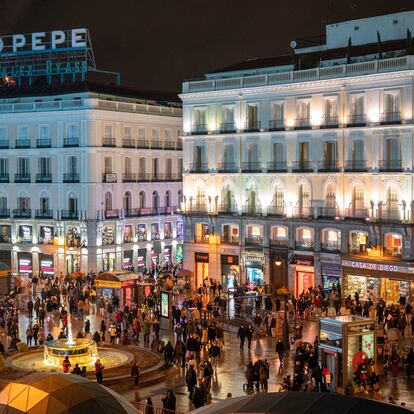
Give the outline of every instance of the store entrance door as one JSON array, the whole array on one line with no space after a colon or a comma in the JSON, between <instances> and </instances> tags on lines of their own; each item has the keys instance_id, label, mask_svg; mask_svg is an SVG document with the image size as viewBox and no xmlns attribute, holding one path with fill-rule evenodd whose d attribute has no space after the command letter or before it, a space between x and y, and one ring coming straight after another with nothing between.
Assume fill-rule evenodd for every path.
<instances>
[{"instance_id":1,"label":"store entrance door","mask_svg":"<svg viewBox=\"0 0 414 414\"><path fill-rule=\"evenodd\" d=\"M209 265L210 264L206 263L197 262L196 265L196 289L197 289L201 286L202 286L204 279L209 277Z\"/></svg>"},{"instance_id":2,"label":"store entrance door","mask_svg":"<svg viewBox=\"0 0 414 414\"><path fill-rule=\"evenodd\" d=\"M323 350L323 356L322 361L323 359L323 364L327 366L327 367L331 373L331 379L330 390L331 392L335 392L337 388L338 382L338 362L337 353L333 352L329 352L325 350Z\"/></svg>"},{"instance_id":3,"label":"store entrance door","mask_svg":"<svg viewBox=\"0 0 414 414\"><path fill-rule=\"evenodd\" d=\"M77 255L72 255L74 254L70 255L67 255L66 258L66 271L69 275L75 272L80 271L80 265L79 256Z\"/></svg>"}]
</instances>

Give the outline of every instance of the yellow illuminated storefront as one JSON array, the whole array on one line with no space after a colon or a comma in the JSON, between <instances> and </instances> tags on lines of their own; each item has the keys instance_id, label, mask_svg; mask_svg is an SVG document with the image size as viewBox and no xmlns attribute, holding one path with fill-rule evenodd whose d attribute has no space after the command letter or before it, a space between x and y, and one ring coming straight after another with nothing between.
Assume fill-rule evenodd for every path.
<instances>
[{"instance_id":1,"label":"yellow illuminated storefront","mask_svg":"<svg viewBox=\"0 0 414 414\"><path fill-rule=\"evenodd\" d=\"M375 303L381 298L390 303L394 303L398 301L400 296L404 296L410 301L414 290L414 267L407 266L403 263L394 263L348 260L342 260L343 285L343 297L350 295L354 297L355 292L358 292L360 299L364 301L371 298Z\"/></svg>"}]
</instances>

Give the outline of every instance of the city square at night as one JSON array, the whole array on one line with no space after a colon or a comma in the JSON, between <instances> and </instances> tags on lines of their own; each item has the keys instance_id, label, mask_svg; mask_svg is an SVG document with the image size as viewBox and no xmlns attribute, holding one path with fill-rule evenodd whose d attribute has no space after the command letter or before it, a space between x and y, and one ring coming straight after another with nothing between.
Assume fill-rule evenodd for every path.
<instances>
[{"instance_id":1,"label":"city square at night","mask_svg":"<svg viewBox=\"0 0 414 414\"><path fill-rule=\"evenodd\" d=\"M323 0L290 2L230 0L89 1L5 0L0 22L0 414L62 414L105 413L152 414L247 414L404 413L414 410L414 9L413 1Z\"/></svg>"}]
</instances>

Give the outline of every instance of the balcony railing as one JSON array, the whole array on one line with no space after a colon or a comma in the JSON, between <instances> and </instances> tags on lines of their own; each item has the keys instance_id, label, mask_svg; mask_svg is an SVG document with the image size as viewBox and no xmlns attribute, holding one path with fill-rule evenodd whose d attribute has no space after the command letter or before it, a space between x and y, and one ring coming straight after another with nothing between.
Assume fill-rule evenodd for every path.
<instances>
[{"instance_id":1,"label":"balcony railing","mask_svg":"<svg viewBox=\"0 0 414 414\"><path fill-rule=\"evenodd\" d=\"M209 242L209 237L206 235L202 236L195 236L194 238L194 242L197 243L204 243L208 244Z\"/></svg>"},{"instance_id":2,"label":"balcony railing","mask_svg":"<svg viewBox=\"0 0 414 414\"><path fill-rule=\"evenodd\" d=\"M262 214L262 207L259 205L243 205L242 208L242 214L245 215L250 215L257 216Z\"/></svg>"},{"instance_id":3,"label":"balcony railing","mask_svg":"<svg viewBox=\"0 0 414 414\"><path fill-rule=\"evenodd\" d=\"M261 173L262 171L262 164L259 162L242 162L241 165L241 172L246 173Z\"/></svg>"},{"instance_id":4,"label":"balcony railing","mask_svg":"<svg viewBox=\"0 0 414 414\"><path fill-rule=\"evenodd\" d=\"M400 124L401 122L401 116L400 112L385 112L380 115L380 124L383 125L387 125Z\"/></svg>"},{"instance_id":5,"label":"balcony railing","mask_svg":"<svg viewBox=\"0 0 414 414\"><path fill-rule=\"evenodd\" d=\"M10 216L10 209L0 209L0 218L9 218Z\"/></svg>"},{"instance_id":6,"label":"balcony railing","mask_svg":"<svg viewBox=\"0 0 414 414\"><path fill-rule=\"evenodd\" d=\"M284 217L286 216L285 206L268 206L267 209L267 214L271 216Z\"/></svg>"},{"instance_id":7,"label":"balcony railing","mask_svg":"<svg viewBox=\"0 0 414 414\"><path fill-rule=\"evenodd\" d=\"M295 120L295 124L294 129L296 130L309 129L312 127L311 122L311 118L309 117L305 117L307 118L296 118Z\"/></svg>"},{"instance_id":8,"label":"balcony railing","mask_svg":"<svg viewBox=\"0 0 414 414\"><path fill-rule=\"evenodd\" d=\"M379 171L384 172L402 172L402 161L400 160L380 160L379 163Z\"/></svg>"},{"instance_id":9,"label":"balcony railing","mask_svg":"<svg viewBox=\"0 0 414 414\"><path fill-rule=\"evenodd\" d=\"M49 138L45 138L41 139L37 139L36 142L36 147L39 148L51 148L51 139Z\"/></svg>"},{"instance_id":10,"label":"balcony railing","mask_svg":"<svg viewBox=\"0 0 414 414\"><path fill-rule=\"evenodd\" d=\"M267 163L267 171L268 173L279 172L287 172L287 168L286 161L272 161Z\"/></svg>"},{"instance_id":11,"label":"balcony railing","mask_svg":"<svg viewBox=\"0 0 414 414\"><path fill-rule=\"evenodd\" d=\"M237 205L233 203L229 204L220 204L218 207L218 213L221 214L227 214L234 215L238 213Z\"/></svg>"},{"instance_id":12,"label":"balcony railing","mask_svg":"<svg viewBox=\"0 0 414 414\"><path fill-rule=\"evenodd\" d=\"M103 173L102 178L103 176L102 181L104 183L116 183L117 181L117 174L115 173Z\"/></svg>"},{"instance_id":13,"label":"balcony railing","mask_svg":"<svg viewBox=\"0 0 414 414\"><path fill-rule=\"evenodd\" d=\"M222 244L226 244L237 245L241 242L240 241L239 237L234 237L226 236L228 237L222 236L221 241Z\"/></svg>"},{"instance_id":14,"label":"balcony railing","mask_svg":"<svg viewBox=\"0 0 414 414\"><path fill-rule=\"evenodd\" d=\"M208 171L208 163L190 163L189 168L189 172L192 173L207 173Z\"/></svg>"},{"instance_id":15,"label":"balcony railing","mask_svg":"<svg viewBox=\"0 0 414 414\"><path fill-rule=\"evenodd\" d=\"M159 173L156 175L151 176L150 181L155 182L174 182L181 181L182 179L182 175L178 173Z\"/></svg>"},{"instance_id":16,"label":"balcony railing","mask_svg":"<svg viewBox=\"0 0 414 414\"><path fill-rule=\"evenodd\" d=\"M345 166L344 168L345 172L365 172L368 170L367 165L365 160L348 160L345 162Z\"/></svg>"},{"instance_id":17,"label":"balcony railing","mask_svg":"<svg viewBox=\"0 0 414 414\"><path fill-rule=\"evenodd\" d=\"M263 237L261 236L249 236L245 238L245 245L258 245L262 246L264 241Z\"/></svg>"},{"instance_id":18,"label":"balcony railing","mask_svg":"<svg viewBox=\"0 0 414 414\"><path fill-rule=\"evenodd\" d=\"M36 183L51 183L52 181L52 174L50 173L39 173L37 174L36 175Z\"/></svg>"},{"instance_id":19,"label":"balcony railing","mask_svg":"<svg viewBox=\"0 0 414 414\"><path fill-rule=\"evenodd\" d=\"M17 183L30 183L31 179L31 177L29 173L19 173L15 174L14 182Z\"/></svg>"},{"instance_id":20,"label":"balcony railing","mask_svg":"<svg viewBox=\"0 0 414 414\"><path fill-rule=\"evenodd\" d=\"M37 209L35 211L35 218L46 219L53 219L53 210L49 210Z\"/></svg>"},{"instance_id":21,"label":"balcony railing","mask_svg":"<svg viewBox=\"0 0 414 414\"><path fill-rule=\"evenodd\" d=\"M208 133L208 131L207 124L197 124L193 126L191 132L192 135L203 135Z\"/></svg>"},{"instance_id":22,"label":"balcony railing","mask_svg":"<svg viewBox=\"0 0 414 414\"><path fill-rule=\"evenodd\" d=\"M30 148L30 139L16 139L15 144L15 148Z\"/></svg>"},{"instance_id":23,"label":"balcony railing","mask_svg":"<svg viewBox=\"0 0 414 414\"><path fill-rule=\"evenodd\" d=\"M292 211L292 216L295 218L301 218L308 219L313 217L313 211L312 207L294 207Z\"/></svg>"},{"instance_id":24,"label":"balcony railing","mask_svg":"<svg viewBox=\"0 0 414 414\"><path fill-rule=\"evenodd\" d=\"M103 211L103 215L105 219L115 219L119 218L120 214L120 210L118 209L113 209L109 210L105 210Z\"/></svg>"},{"instance_id":25,"label":"balcony railing","mask_svg":"<svg viewBox=\"0 0 414 414\"><path fill-rule=\"evenodd\" d=\"M125 182L136 182L137 180L137 174L135 173L124 173L122 176L122 181Z\"/></svg>"},{"instance_id":26,"label":"balcony railing","mask_svg":"<svg viewBox=\"0 0 414 414\"><path fill-rule=\"evenodd\" d=\"M161 141L157 140L153 140L152 142L151 140L151 149L163 149L163 143Z\"/></svg>"},{"instance_id":27,"label":"balcony railing","mask_svg":"<svg viewBox=\"0 0 414 414\"><path fill-rule=\"evenodd\" d=\"M312 161L308 161L302 160L304 161L297 161L293 162L292 167L292 171L295 172L313 172L314 170L314 164Z\"/></svg>"},{"instance_id":28,"label":"balcony railing","mask_svg":"<svg viewBox=\"0 0 414 414\"><path fill-rule=\"evenodd\" d=\"M62 220L76 220L79 218L79 214L78 210L61 210L60 215Z\"/></svg>"},{"instance_id":29,"label":"balcony railing","mask_svg":"<svg viewBox=\"0 0 414 414\"><path fill-rule=\"evenodd\" d=\"M122 142L123 149L124 148L135 148L135 140L133 139L128 138L124 138Z\"/></svg>"},{"instance_id":30,"label":"balcony railing","mask_svg":"<svg viewBox=\"0 0 414 414\"><path fill-rule=\"evenodd\" d=\"M314 247L314 245L313 241L305 240L299 240L295 242L295 248L296 250L305 251L313 251Z\"/></svg>"},{"instance_id":31,"label":"balcony railing","mask_svg":"<svg viewBox=\"0 0 414 414\"><path fill-rule=\"evenodd\" d=\"M339 172L340 170L339 166L338 165L338 161L336 160L324 160L318 162L318 172Z\"/></svg>"},{"instance_id":32,"label":"balcony railing","mask_svg":"<svg viewBox=\"0 0 414 414\"><path fill-rule=\"evenodd\" d=\"M68 138L64 138L63 142L63 146L66 147L78 147L79 145L79 138L77 137L66 137Z\"/></svg>"},{"instance_id":33,"label":"balcony railing","mask_svg":"<svg viewBox=\"0 0 414 414\"><path fill-rule=\"evenodd\" d=\"M9 147L9 141L7 140L2 139L1 141L0 139L0 149L8 149Z\"/></svg>"},{"instance_id":34,"label":"balcony railing","mask_svg":"<svg viewBox=\"0 0 414 414\"><path fill-rule=\"evenodd\" d=\"M204 215L208 214L207 205L205 204L193 204L195 205L190 205L188 209L186 210L185 210L184 214L191 215Z\"/></svg>"},{"instance_id":35,"label":"balcony railing","mask_svg":"<svg viewBox=\"0 0 414 414\"><path fill-rule=\"evenodd\" d=\"M338 123L338 116L324 116L323 118L322 116L320 128L337 128L339 124Z\"/></svg>"},{"instance_id":36,"label":"balcony railing","mask_svg":"<svg viewBox=\"0 0 414 414\"><path fill-rule=\"evenodd\" d=\"M79 183L80 179L80 174L78 173L64 173L63 176L63 182L66 183Z\"/></svg>"},{"instance_id":37,"label":"balcony railing","mask_svg":"<svg viewBox=\"0 0 414 414\"><path fill-rule=\"evenodd\" d=\"M103 137L102 144L103 147L116 147L116 138L110 137Z\"/></svg>"},{"instance_id":38,"label":"balcony railing","mask_svg":"<svg viewBox=\"0 0 414 414\"><path fill-rule=\"evenodd\" d=\"M238 173L239 171L239 165L238 163L230 162L226 162L222 163L219 163L218 166L218 172L221 173Z\"/></svg>"},{"instance_id":39,"label":"balcony railing","mask_svg":"<svg viewBox=\"0 0 414 414\"><path fill-rule=\"evenodd\" d=\"M30 209L14 209L13 212L13 217L16 218L26 218L30 219L32 216L32 210Z\"/></svg>"},{"instance_id":40,"label":"balcony railing","mask_svg":"<svg viewBox=\"0 0 414 414\"><path fill-rule=\"evenodd\" d=\"M270 246L273 247L286 247L286 249L289 245L289 240L286 238L283 239L279 238L271 238L270 241Z\"/></svg>"},{"instance_id":41,"label":"balcony railing","mask_svg":"<svg viewBox=\"0 0 414 414\"><path fill-rule=\"evenodd\" d=\"M351 208L353 207L345 209L345 217L355 219L360 219L364 220L370 217L369 210L370 209L364 208Z\"/></svg>"},{"instance_id":42,"label":"balcony railing","mask_svg":"<svg viewBox=\"0 0 414 414\"><path fill-rule=\"evenodd\" d=\"M352 115L348 115L348 118L347 127L361 127L366 125L366 115L364 114L360 114Z\"/></svg>"},{"instance_id":43,"label":"balcony railing","mask_svg":"<svg viewBox=\"0 0 414 414\"><path fill-rule=\"evenodd\" d=\"M392 208L394 209L378 209L376 215L376 219L377 221L388 222L393 222L398 223L405 220L408 220L409 216L408 218L409 213L405 211L405 218L404 215L404 211L401 210L397 208Z\"/></svg>"},{"instance_id":44,"label":"balcony railing","mask_svg":"<svg viewBox=\"0 0 414 414\"><path fill-rule=\"evenodd\" d=\"M322 252L333 253L340 253L341 248L340 244L336 243L337 244L325 243L321 243L321 250Z\"/></svg>"},{"instance_id":45,"label":"balcony railing","mask_svg":"<svg viewBox=\"0 0 414 414\"><path fill-rule=\"evenodd\" d=\"M236 131L236 127L235 122L224 122L220 124L220 133L235 133Z\"/></svg>"},{"instance_id":46,"label":"balcony railing","mask_svg":"<svg viewBox=\"0 0 414 414\"><path fill-rule=\"evenodd\" d=\"M269 120L269 131L281 131L285 130L285 120L283 119L279 119L281 120Z\"/></svg>"},{"instance_id":47,"label":"balcony railing","mask_svg":"<svg viewBox=\"0 0 414 414\"><path fill-rule=\"evenodd\" d=\"M335 207L318 207L318 217L323 218L339 218L340 213L339 208Z\"/></svg>"},{"instance_id":48,"label":"balcony railing","mask_svg":"<svg viewBox=\"0 0 414 414\"><path fill-rule=\"evenodd\" d=\"M8 183L10 180L9 173L4 173L0 174L0 183Z\"/></svg>"},{"instance_id":49,"label":"balcony railing","mask_svg":"<svg viewBox=\"0 0 414 414\"><path fill-rule=\"evenodd\" d=\"M151 173L145 173L139 172L137 175L137 182L151 182L151 180L153 176Z\"/></svg>"},{"instance_id":50,"label":"balcony railing","mask_svg":"<svg viewBox=\"0 0 414 414\"><path fill-rule=\"evenodd\" d=\"M248 121L246 122L245 122L243 130L245 131L243 132L259 132L261 127L261 122L259 121Z\"/></svg>"},{"instance_id":51,"label":"balcony railing","mask_svg":"<svg viewBox=\"0 0 414 414\"><path fill-rule=\"evenodd\" d=\"M136 145L137 149L149 149L149 141L145 140L138 140Z\"/></svg>"}]
</instances>

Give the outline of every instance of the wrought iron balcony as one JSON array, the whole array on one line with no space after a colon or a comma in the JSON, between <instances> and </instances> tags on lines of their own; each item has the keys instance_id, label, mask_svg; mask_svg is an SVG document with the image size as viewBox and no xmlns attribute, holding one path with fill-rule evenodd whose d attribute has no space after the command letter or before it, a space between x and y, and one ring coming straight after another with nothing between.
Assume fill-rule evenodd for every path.
<instances>
[{"instance_id":1,"label":"wrought iron balcony","mask_svg":"<svg viewBox=\"0 0 414 414\"><path fill-rule=\"evenodd\" d=\"M339 218L339 214L340 214L339 208L335 207L318 207L318 217L323 218L330 218L332 219Z\"/></svg>"},{"instance_id":2,"label":"wrought iron balcony","mask_svg":"<svg viewBox=\"0 0 414 414\"><path fill-rule=\"evenodd\" d=\"M116 183L117 181L117 174L115 173L103 173L103 175L102 182L107 183Z\"/></svg>"},{"instance_id":3,"label":"wrought iron balcony","mask_svg":"<svg viewBox=\"0 0 414 414\"><path fill-rule=\"evenodd\" d=\"M16 139L15 144L15 148L30 148L30 139Z\"/></svg>"},{"instance_id":4,"label":"wrought iron balcony","mask_svg":"<svg viewBox=\"0 0 414 414\"><path fill-rule=\"evenodd\" d=\"M288 248L289 246L289 240L286 238L271 238L270 241L270 246L273 247L281 247Z\"/></svg>"},{"instance_id":5,"label":"wrought iron balcony","mask_svg":"<svg viewBox=\"0 0 414 414\"><path fill-rule=\"evenodd\" d=\"M14 182L17 183L30 183L31 179L30 173L18 173L16 174L15 175Z\"/></svg>"},{"instance_id":6,"label":"wrought iron balcony","mask_svg":"<svg viewBox=\"0 0 414 414\"><path fill-rule=\"evenodd\" d=\"M369 210L370 209L364 208L351 208L353 207L345 209L345 217L353 219L360 219L364 220L370 217Z\"/></svg>"},{"instance_id":7,"label":"wrought iron balcony","mask_svg":"<svg viewBox=\"0 0 414 414\"><path fill-rule=\"evenodd\" d=\"M267 171L268 173L277 172L287 172L287 168L286 161L272 161L267 163Z\"/></svg>"},{"instance_id":8,"label":"wrought iron balcony","mask_svg":"<svg viewBox=\"0 0 414 414\"><path fill-rule=\"evenodd\" d=\"M14 209L13 212L13 217L16 218L26 218L30 219L32 216L32 210L30 209Z\"/></svg>"},{"instance_id":9,"label":"wrought iron balcony","mask_svg":"<svg viewBox=\"0 0 414 414\"><path fill-rule=\"evenodd\" d=\"M0 218L9 218L10 216L10 209L0 209Z\"/></svg>"},{"instance_id":10,"label":"wrought iron balcony","mask_svg":"<svg viewBox=\"0 0 414 414\"><path fill-rule=\"evenodd\" d=\"M281 120L269 120L269 131L281 131L285 130L285 120L283 119L279 119Z\"/></svg>"},{"instance_id":11,"label":"wrought iron balcony","mask_svg":"<svg viewBox=\"0 0 414 414\"><path fill-rule=\"evenodd\" d=\"M302 161L297 161L293 162L292 167L292 171L295 172L313 172L314 170L314 164L312 161L300 160Z\"/></svg>"},{"instance_id":12,"label":"wrought iron balcony","mask_svg":"<svg viewBox=\"0 0 414 414\"><path fill-rule=\"evenodd\" d=\"M318 172L339 172L340 170L339 166L338 165L338 161L336 160L324 160L319 162L318 163Z\"/></svg>"},{"instance_id":13,"label":"wrought iron balcony","mask_svg":"<svg viewBox=\"0 0 414 414\"><path fill-rule=\"evenodd\" d=\"M105 147L116 147L116 138L110 137L103 137L102 146Z\"/></svg>"},{"instance_id":14,"label":"wrought iron balcony","mask_svg":"<svg viewBox=\"0 0 414 414\"><path fill-rule=\"evenodd\" d=\"M262 173L262 164L259 162L242 162L241 165L241 172L244 173Z\"/></svg>"},{"instance_id":15,"label":"wrought iron balcony","mask_svg":"<svg viewBox=\"0 0 414 414\"><path fill-rule=\"evenodd\" d=\"M344 168L345 172L367 172L368 170L366 162L366 160L348 160L345 162L345 166Z\"/></svg>"},{"instance_id":16,"label":"wrought iron balcony","mask_svg":"<svg viewBox=\"0 0 414 414\"><path fill-rule=\"evenodd\" d=\"M220 125L220 133L224 134L227 133L235 133L236 131L236 127L235 122L222 122Z\"/></svg>"},{"instance_id":17,"label":"wrought iron balcony","mask_svg":"<svg viewBox=\"0 0 414 414\"><path fill-rule=\"evenodd\" d=\"M133 139L128 138L124 138L122 144L123 148L135 148L135 140Z\"/></svg>"},{"instance_id":18,"label":"wrought iron balcony","mask_svg":"<svg viewBox=\"0 0 414 414\"><path fill-rule=\"evenodd\" d=\"M76 220L79 218L79 214L78 210L61 210L60 215L62 220Z\"/></svg>"},{"instance_id":19,"label":"wrought iron balcony","mask_svg":"<svg viewBox=\"0 0 414 414\"><path fill-rule=\"evenodd\" d=\"M36 183L51 183L52 181L52 174L50 173L38 173L40 174L36 174Z\"/></svg>"},{"instance_id":20,"label":"wrought iron balcony","mask_svg":"<svg viewBox=\"0 0 414 414\"><path fill-rule=\"evenodd\" d=\"M267 209L267 214L270 216L281 217L285 217L286 215L285 206L268 206Z\"/></svg>"},{"instance_id":21,"label":"wrought iron balcony","mask_svg":"<svg viewBox=\"0 0 414 414\"><path fill-rule=\"evenodd\" d=\"M402 161L400 160L380 160L379 163L379 171L384 172L402 172Z\"/></svg>"},{"instance_id":22,"label":"wrought iron balcony","mask_svg":"<svg viewBox=\"0 0 414 414\"><path fill-rule=\"evenodd\" d=\"M323 118L322 116L320 128L324 129L325 128L338 128L339 124L338 123L338 116L324 116Z\"/></svg>"},{"instance_id":23,"label":"wrought iron balcony","mask_svg":"<svg viewBox=\"0 0 414 414\"><path fill-rule=\"evenodd\" d=\"M223 244L228 244L235 245L239 245L240 241L239 237L223 236L222 235L221 242Z\"/></svg>"},{"instance_id":24,"label":"wrought iron balcony","mask_svg":"<svg viewBox=\"0 0 414 414\"><path fill-rule=\"evenodd\" d=\"M313 208L311 207L295 207L294 209L293 207L292 215L294 218L298 218L309 219L313 217Z\"/></svg>"},{"instance_id":25,"label":"wrought iron balcony","mask_svg":"<svg viewBox=\"0 0 414 414\"><path fill-rule=\"evenodd\" d=\"M305 240L299 240L295 242L295 248L296 250L305 251L313 251L314 249L314 244L313 240L309 240L307 239Z\"/></svg>"},{"instance_id":26,"label":"wrought iron balcony","mask_svg":"<svg viewBox=\"0 0 414 414\"><path fill-rule=\"evenodd\" d=\"M263 246L264 240L262 236L249 236L245 238L245 245L256 245Z\"/></svg>"},{"instance_id":27,"label":"wrought iron balcony","mask_svg":"<svg viewBox=\"0 0 414 414\"><path fill-rule=\"evenodd\" d=\"M189 168L189 172L192 173L207 173L208 171L208 163L190 163Z\"/></svg>"},{"instance_id":28,"label":"wrought iron balcony","mask_svg":"<svg viewBox=\"0 0 414 414\"><path fill-rule=\"evenodd\" d=\"M259 121L248 121L246 122L245 122L243 130L245 131L243 132L260 132L261 124L261 122Z\"/></svg>"},{"instance_id":29,"label":"wrought iron balcony","mask_svg":"<svg viewBox=\"0 0 414 414\"><path fill-rule=\"evenodd\" d=\"M207 205L205 204L193 204L195 205L190 205L183 213L183 214L188 215L204 215L208 214Z\"/></svg>"},{"instance_id":30,"label":"wrought iron balcony","mask_svg":"<svg viewBox=\"0 0 414 414\"><path fill-rule=\"evenodd\" d=\"M218 207L218 213L223 215L227 214L231 215L235 215L239 213L238 212L237 205L234 203L228 203L230 204L223 203L225 204L220 204Z\"/></svg>"},{"instance_id":31,"label":"wrought iron balcony","mask_svg":"<svg viewBox=\"0 0 414 414\"><path fill-rule=\"evenodd\" d=\"M394 223L400 223L400 222L408 220L409 216L409 212L408 211L404 211L398 208L393 208L387 209L383 208L385 209L378 209L376 215L376 221Z\"/></svg>"},{"instance_id":32,"label":"wrought iron balcony","mask_svg":"<svg viewBox=\"0 0 414 414\"><path fill-rule=\"evenodd\" d=\"M239 171L239 163L229 162L218 163L218 172L221 173L238 173Z\"/></svg>"},{"instance_id":33,"label":"wrought iron balcony","mask_svg":"<svg viewBox=\"0 0 414 414\"><path fill-rule=\"evenodd\" d=\"M78 147L79 145L79 138L77 137L66 137L68 138L64 138L63 142L63 146L66 147Z\"/></svg>"},{"instance_id":34,"label":"wrought iron balcony","mask_svg":"<svg viewBox=\"0 0 414 414\"><path fill-rule=\"evenodd\" d=\"M351 115L353 114L349 115L348 114L348 118L347 127L362 127L366 125L366 115L364 114Z\"/></svg>"},{"instance_id":35,"label":"wrought iron balcony","mask_svg":"<svg viewBox=\"0 0 414 414\"><path fill-rule=\"evenodd\" d=\"M66 183L79 183L80 181L80 174L78 173L64 173L63 176L63 182Z\"/></svg>"},{"instance_id":36,"label":"wrought iron balcony","mask_svg":"<svg viewBox=\"0 0 414 414\"><path fill-rule=\"evenodd\" d=\"M306 117L304 118L296 118L295 120L295 124L294 129L296 130L311 129L312 125L311 124L311 119L310 117Z\"/></svg>"},{"instance_id":37,"label":"wrought iron balcony","mask_svg":"<svg viewBox=\"0 0 414 414\"><path fill-rule=\"evenodd\" d=\"M135 173L124 173L122 177L122 181L125 182L136 182L137 180L137 174Z\"/></svg>"},{"instance_id":38,"label":"wrought iron balcony","mask_svg":"<svg viewBox=\"0 0 414 414\"><path fill-rule=\"evenodd\" d=\"M7 140L2 139L1 141L0 139L0 149L8 149L9 147L9 141Z\"/></svg>"},{"instance_id":39,"label":"wrought iron balcony","mask_svg":"<svg viewBox=\"0 0 414 414\"><path fill-rule=\"evenodd\" d=\"M153 176L151 173L145 173L139 172L137 175L137 182L151 182L151 180Z\"/></svg>"},{"instance_id":40,"label":"wrought iron balcony","mask_svg":"<svg viewBox=\"0 0 414 414\"><path fill-rule=\"evenodd\" d=\"M207 124L197 124L193 126L191 131L191 135L203 135L208 133L208 131Z\"/></svg>"},{"instance_id":41,"label":"wrought iron balcony","mask_svg":"<svg viewBox=\"0 0 414 414\"><path fill-rule=\"evenodd\" d=\"M113 209L109 210L105 210L103 211L105 220L106 219L118 219L120 216L120 210L118 209Z\"/></svg>"},{"instance_id":42,"label":"wrought iron balcony","mask_svg":"<svg viewBox=\"0 0 414 414\"><path fill-rule=\"evenodd\" d=\"M49 138L45 138L41 139L37 139L36 142L36 147L39 148L51 148L51 139Z\"/></svg>"},{"instance_id":43,"label":"wrought iron balcony","mask_svg":"<svg viewBox=\"0 0 414 414\"><path fill-rule=\"evenodd\" d=\"M49 210L37 209L35 211L35 218L39 219L53 219L53 210Z\"/></svg>"},{"instance_id":44,"label":"wrought iron balcony","mask_svg":"<svg viewBox=\"0 0 414 414\"><path fill-rule=\"evenodd\" d=\"M163 149L163 143L161 141L157 140L153 140L152 142L151 140L151 149Z\"/></svg>"},{"instance_id":45,"label":"wrought iron balcony","mask_svg":"<svg viewBox=\"0 0 414 414\"><path fill-rule=\"evenodd\" d=\"M321 243L321 250L322 252L333 253L340 253L341 249L340 243Z\"/></svg>"},{"instance_id":46,"label":"wrought iron balcony","mask_svg":"<svg viewBox=\"0 0 414 414\"><path fill-rule=\"evenodd\" d=\"M262 207L259 205L253 205L247 204L249 205L243 205L242 208L242 213L243 215L260 216L262 213Z\"/></svg>"},{"instance_id":47,"label":"wrought iron balcony","mask_svg":"<svg viewBox=\"0 0 414 414\"><path fill-rule=\"evenodd\" d=\"M387 125L400 124L401 122L401 113L399 112L385 112L380 115L380 124L383 125Z\"/></svg>"},{"instance_id":48,"label":"wrought iron balcony","mask_svg":"<svg viewBox=\"0 0 414 414\"><path fill-rule=\"evenodd\" d=\"M197 243L203 243L208 244L209 242L209 237L207 235L201 236L194 236L194 242Z\"/></svg>"},{"instance_id":49,"label":"wrought iron balcony","mask_svg":"<svg viewBox=\"0 0 414 414\"><path fill-rule=\"evenodd\" d=\"M8 183L10 180L9 173L4 173L0 174L0 183Z\"/></svg>"},{"instance_id":50,"label":"wrought iron balcony","mask_svg":"<svg viewBox=\"0 0 414 414\"><path fill-rule=\"evenodd\" d=\"M138 140L136 145L137 149L149 149L149 141L145 140Z\"/></svg>"}]
</instances>

